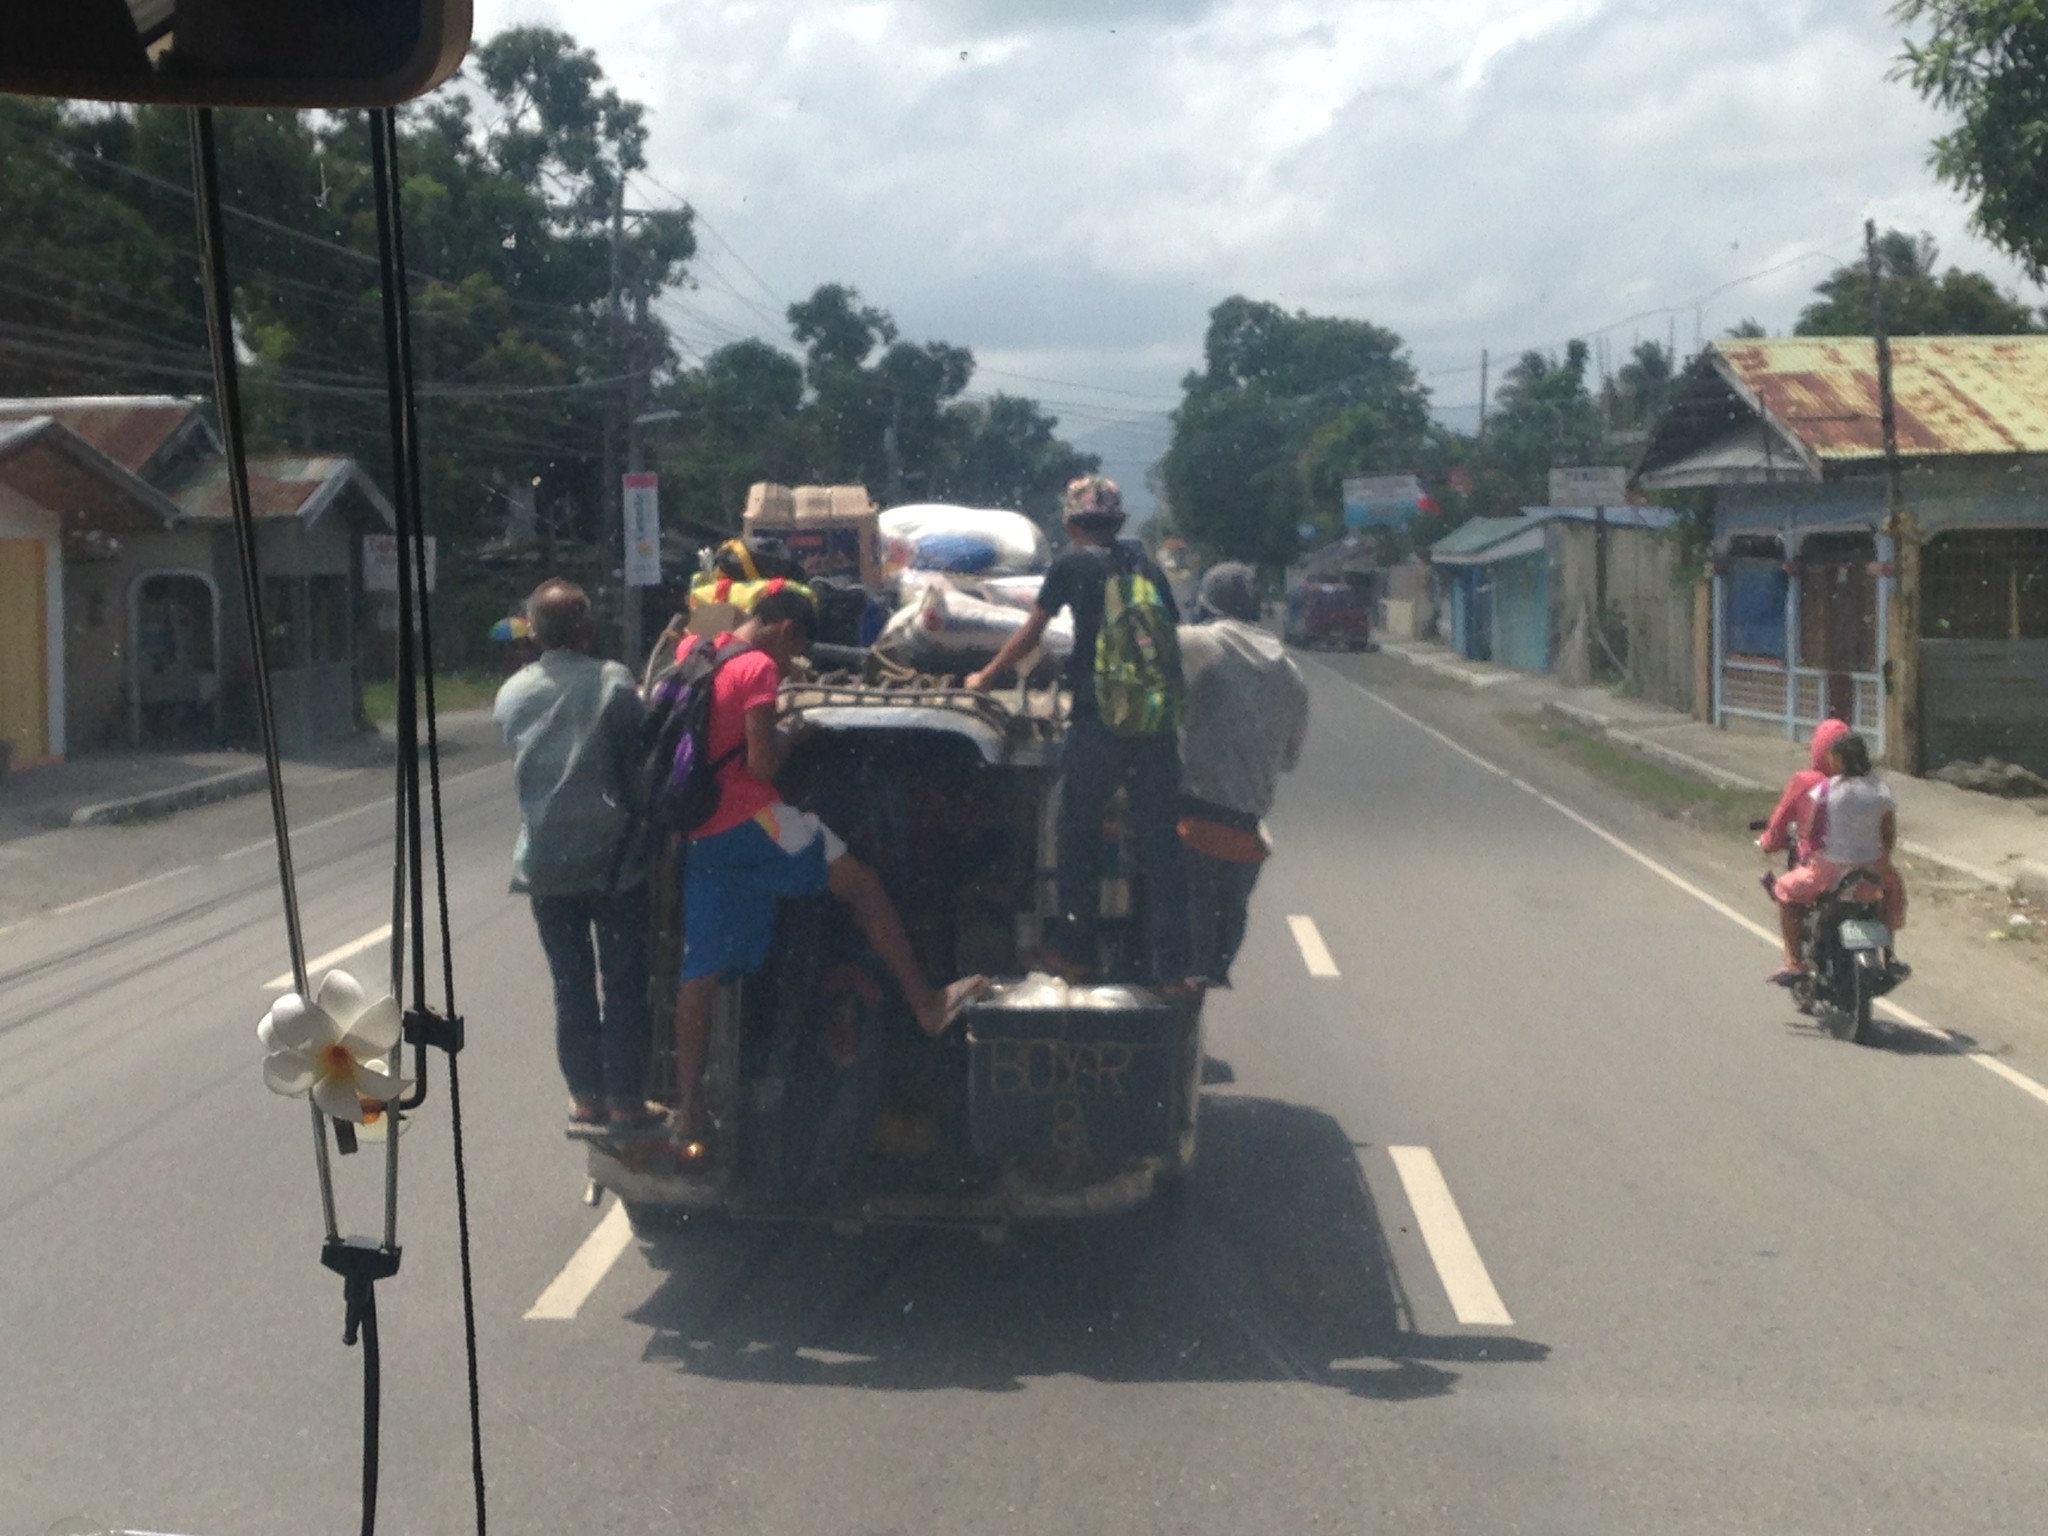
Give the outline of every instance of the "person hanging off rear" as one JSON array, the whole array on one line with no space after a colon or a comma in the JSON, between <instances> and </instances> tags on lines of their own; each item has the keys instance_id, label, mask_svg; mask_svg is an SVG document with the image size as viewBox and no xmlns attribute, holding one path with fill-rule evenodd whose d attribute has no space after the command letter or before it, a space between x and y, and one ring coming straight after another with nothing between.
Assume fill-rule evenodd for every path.
<instances>
[{"instance_id":1,"label":"person hanging off rear","mask_svg":"<svg viewBox=\"0 0 2048 1536\"><path fill-rule=\"evenodd\" d=\"M1119 487L1107 477L1088 474L1069 483L1063 516L1070 546L1051 563L1031 615L984 668L965 679L967 687L983 692L1037 647L1047 625L1064 608L1073 613L1074 643L1065 674L1072 698L1060 767L1056 885L1060 918L1042 962L1074 980L1099 975L1100 878L1103 818L1117 787L1126 788L1148 891L1150 980L1177 990L1186 988L1189 907L1177 822L1183 772L1177 738L1186 707L1176 632L1179 616L1166 576L1137 546L1117 539L1125 518Z\"/></svg>"},{"instance_id":2,"label":"person hanging off rear","mask_svg":"<svg viewBox=\"0 0 2048 1536\"><path fill-rule=\"evenodd\" d=\"M758 973L768 960L778 902L829 892L846 905L858 929L897 983L921 1031L938 1037L987 983L977 976L936 988L926 980L894 904L873 870L848 854L845 842L815 816L784 803L774 784L800 735L776 725L779 683L816 637L817 612L806 592L793 586L765 593L737 629L713 640L687 636L678 649L679 662L698 646L711 646L710 711L704 744L716 786L709 813L678 828L688 838L682 863L684 952L674 1020L678 1098L673 1138L686 1163L705 1158L699 1098L711 1009L720 979Z\"/></svg>"}]
</instances>

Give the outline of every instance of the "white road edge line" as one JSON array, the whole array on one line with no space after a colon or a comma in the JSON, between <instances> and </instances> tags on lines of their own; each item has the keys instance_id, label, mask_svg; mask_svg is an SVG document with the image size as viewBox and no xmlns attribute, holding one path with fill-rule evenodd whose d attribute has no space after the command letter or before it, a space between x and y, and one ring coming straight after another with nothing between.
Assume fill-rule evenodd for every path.
<instances>
[{"instance_id":1,"label":"white road edge line","mask_svg":"<svg viewBox=\"0 0 2048 1536\"><path fill-rule=\"evenodd\" d=\"M392 924L386 923L375 930L307 961L308 984L318 986L314 973L333 966L389 939L392 931ZM294 976L288 971L263 983L262 991L274 991L294 986Z\"/></svg>"},{"instance_id":2,"label":"white road edge line","mask_svg":"<svg viewBox=\"0 0 2048 1536\"><path fill-rule=\"evenodd\" d=\"M1287 921L1310 976L1318 978L1338 978L1340 973L1317 926L1311 917L1304 915L1289 915Z\"/></svg>"},{"instance_id":3,"label":"white road edge line","mask_svg":"<svg viewBox=\"0 0 2048 1536\"><path fill-rule=\"evenodd\" d=\"M632 1229L623 1203L615 1199L606 1214L524 1315L525 1320L573 1321L584 1303L632 1241Z\"/></svg>"},{"instance_id":4,"label":"white road edge line","mask_svg":"<svg viewBox=\"0 0 2048 1536\"><path fill-rule=\"evenodd\" d=\"M1774 948L1781 943L1779 934L1739 912L1575 810L1498 767L1376 692L1324 663L1325 670L1416 729L1489 772L1508 779L1515 786L1667 882ZM1988 1053L1964 1049L1950 1031L1887 999L1879 999L1874 1006L1890 1019L1910 1029L1947 1044L1952 1051L1996 1075L2043 1104L2048 1106L2048 1087Z\"/></svg>"},{"instance_id":5,"label":"white road edge line","mask_svg":"<svg viewBox=\"0 0 2048 1536\"><path fill-rule=\"evenodd\" d=\"M1458 1322L1466 1325L1509 1326L1513 1322L1489 1275L1434 1156L1428 1148L1419 1146L1390 1146L1386 1149L1395 1165L1422 1236Z\"/></svg>"}]
</instances>

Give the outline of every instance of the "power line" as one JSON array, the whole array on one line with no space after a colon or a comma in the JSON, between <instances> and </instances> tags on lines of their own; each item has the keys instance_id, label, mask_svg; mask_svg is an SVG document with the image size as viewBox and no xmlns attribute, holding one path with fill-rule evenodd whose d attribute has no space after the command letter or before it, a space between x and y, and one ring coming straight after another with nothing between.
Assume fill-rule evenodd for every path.
<instances>
[{"instance_id":1,"label":"power line","mask_svg":"<svg viewBox=\"0 0 2048 1536\"><path fill-rule=\"evenodd\" d=\"M643 168L635 174L675 202L689 209L695 221L729 254L745 275L751 279L767 299L780 310L786 310L790 303L765 282L724 235L715 226L701 208L668 186Z\"/></svg>"}]
</instances>

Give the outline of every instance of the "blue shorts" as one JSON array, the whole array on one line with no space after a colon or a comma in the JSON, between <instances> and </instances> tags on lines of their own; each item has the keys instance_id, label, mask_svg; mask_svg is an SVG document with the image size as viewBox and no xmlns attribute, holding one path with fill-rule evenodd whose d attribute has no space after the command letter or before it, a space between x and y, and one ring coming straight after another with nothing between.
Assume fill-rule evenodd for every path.
<instances>
[{"instance_id":1,"label":"blue shorts","mask_svg":"<svg viewBox=\"0 0 2048 1536\"><path fill-rule=\"evenodd\" d=\"M766 963L779 901L819 894L828 888L828 865L846 851L844 842L812 814L778 803L723 833L690 842L683 863L684 955L680 979L756 974Z\"/></svg>"}]
</instances>

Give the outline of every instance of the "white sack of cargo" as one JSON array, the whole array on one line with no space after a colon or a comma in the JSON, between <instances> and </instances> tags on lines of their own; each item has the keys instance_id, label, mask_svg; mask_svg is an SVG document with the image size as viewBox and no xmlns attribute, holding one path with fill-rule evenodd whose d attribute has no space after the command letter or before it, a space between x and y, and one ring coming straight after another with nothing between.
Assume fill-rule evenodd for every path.
<instances>
[{"instance_id":1,"label":"white sack of cargo","mask_svg":"<svg viewBox=\"0 0 2048 1536\"><path fill-rule=\"evenodd\" d=\"M980 581L980 595L990 602L1027 611L1035 609L1044 578L1041 573L995 577Z\"/></svg>"},{"instance_id":2,"label":"white sack of cargo","mask_svg":"<svg viewBox=\"0 0 2048 1536\"><path fill-rule=\"evenodd\" d=\"M893 569L919 568L982 576L1042 571L1050 562L1050 548L1044 532L1029 519L1013 511L928 503L893 508L881 514L878 522L886 564Z\"/></svg>"},{"instance_id":3,"label":"white sack of cargo","mask_svg":"<svg viewBox=\"0 0 2048 1536\"><path fill-rule=\"evenodd\" d=\"M985 601L932 583L896 611L874 643L875 651L923 670L948 674L963 673L985 665L1028 618L1024 610ZM1064 660L1072 651L1073 637L1071 617L1064 613L1047 626L1040 645L1054 660Z\"/></svg>"}]
</instances>

